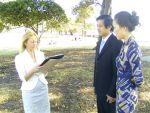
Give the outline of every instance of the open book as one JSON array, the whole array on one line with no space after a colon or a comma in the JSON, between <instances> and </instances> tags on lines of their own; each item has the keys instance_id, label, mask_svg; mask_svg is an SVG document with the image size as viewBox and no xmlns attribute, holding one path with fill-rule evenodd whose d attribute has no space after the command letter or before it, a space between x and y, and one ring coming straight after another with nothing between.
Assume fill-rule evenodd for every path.
<instances>
[{"instance_id":1,"label":"open book","mask_svg":"<svg viewBox=\"0 0 150 113\"><path fill-rule=\"evenodd\" d=\"M55 68L55 66L58 62L59 61L54 59L62 59L64 56L64 54L58 54L56 55L47 57L39 66L41 66L40 71L43 72L47 72Z\"/></svg>"},{"instance_id":2,"label":"open book","mask_svg":"<svg viewBox=\"0 0 150 113\"><path fill-rule=\"evenodd\" d=\"M56 55L47 57L40 65L41 66L42 66L46 63L51 59L60 59L64 57L64 54L58 54Z\"/></svg>"}]
</instances>

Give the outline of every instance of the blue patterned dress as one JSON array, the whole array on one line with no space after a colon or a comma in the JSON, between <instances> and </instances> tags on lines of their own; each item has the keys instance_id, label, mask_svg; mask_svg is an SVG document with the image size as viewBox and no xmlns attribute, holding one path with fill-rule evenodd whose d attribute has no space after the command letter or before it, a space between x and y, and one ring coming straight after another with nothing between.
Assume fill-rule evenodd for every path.
<instances>
[{"instance_id":1,"label":"blue patterned dress","mask_svg":"<svg viewBox=\"0 0 150 113\"><path fill-rule=\"evenodd\" d=\"M138 101L138 93L137 88L142 84L143 80L142 68L141 63L141 52L139 48L139 47L135 41L131 36L126 43L124 43L118 56L116 59L117 73L117 81L116 88L117 92L116 103L116 112L119 113L133 113L135 109L136 105Z\"/></svg>"}]
</instances>

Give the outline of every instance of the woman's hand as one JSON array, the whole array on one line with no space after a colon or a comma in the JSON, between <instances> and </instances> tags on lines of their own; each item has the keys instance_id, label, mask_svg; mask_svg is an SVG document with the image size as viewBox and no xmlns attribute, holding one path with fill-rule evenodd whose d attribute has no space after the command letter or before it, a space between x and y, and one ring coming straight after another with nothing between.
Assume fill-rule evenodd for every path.
<instances>
[{"instance_id":1,"label":"woman's hand","mask_svg":"<svg viewBox=\"0 0 150 113\"><path fill-rule=\"evenodd\" d=\"M44 74L45 78L48 74L48 72L45 72Z\"/></svg>"},{"instance_id":2,"label":"woman's hand","mask_svg":"<svg viewBox=\"0 0 150 113\"><path fill-rule=\"evenodd\" d=\"M34 74L35 73L39 72L40 67L38 66L33 67L27 74L26 73L25 80L28 81Z\"/></svg>"},{"instance_id":3,"label":"woman's hand","mask_svg":"<svg viewBox=\"0 0 150 113\"><path fill-rule=\"evenodd\" d=\"M38 66L36 66L32 68L30 72L34 74L35 73L39 72L40 67Z\"/></svg>"},{"instance_id":4,"label":"woman's hand","mask_svg":"<svg viewBox=\"0 0 150 113\"><path fill-rule=\"evenodd\" d=\"M116 102L115 101L116 99L108 95L105 96L107 96L107 100L106 101L110 103Z\"/></svg>"},{"instance_id":5,"label":"woman's hand","mask_svg":"<svg viewBox=\"0 0 150 113\"><path fill-rule=\"evenodd\" d=\"M39 72L45 73L44 74L45 78L48 74L47 68L46 70L44 66L39 66Z\"/></svg>"}]
</instances>

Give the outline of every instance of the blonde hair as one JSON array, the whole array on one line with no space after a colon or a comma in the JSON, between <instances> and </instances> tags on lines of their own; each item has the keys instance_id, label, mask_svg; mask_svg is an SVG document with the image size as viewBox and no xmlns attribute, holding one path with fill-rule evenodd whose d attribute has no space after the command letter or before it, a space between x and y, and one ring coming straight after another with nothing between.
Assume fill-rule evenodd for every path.
<instances>
[{"instance_id":1,"label":"blonde hair","mask_svg":"<svg viewBox=\"0 0 150 113\"><path fill-rule=\"evenodd\" d=\"M26 49L26 45L25 44L31 37L35 36L37 39L38 41L38 36L37 35L34 31L30 30L27 30L23 36L22 39L21 44L20 53L21 53ZM37 46L37 48L38 48L38 47Z\"/></svg>"}]
</instances>

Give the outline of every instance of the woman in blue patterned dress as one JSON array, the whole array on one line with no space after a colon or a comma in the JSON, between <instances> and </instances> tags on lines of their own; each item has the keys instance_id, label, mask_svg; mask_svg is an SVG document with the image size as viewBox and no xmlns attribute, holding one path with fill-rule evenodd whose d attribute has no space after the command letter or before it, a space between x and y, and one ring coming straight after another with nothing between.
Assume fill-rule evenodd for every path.
<instances>
[{"instance_id":1,"label":"woman in blue patterned dress","mask_svg":"<svg viewBox=\"0 0 150 113\"><path fill-rule=\"evenodd\" d=\"M124 43L121 49L120 53L116 59L117 73L117 82L116 87L117 91L116 98L116 112L119 113L133 113L135 110L136 105L138 101L138 93L137 88L142 84L143 80L142 68L141 63L141 53L140 49L138 45L135 41L133 35L132 37L132 32L139 23L139 17L135 15L137 14L135 12L131 14L125 11L121 11L115 15L114 21L115 33L117 37L119 40L123 40Z\"/></svg>"}]
</instances>

